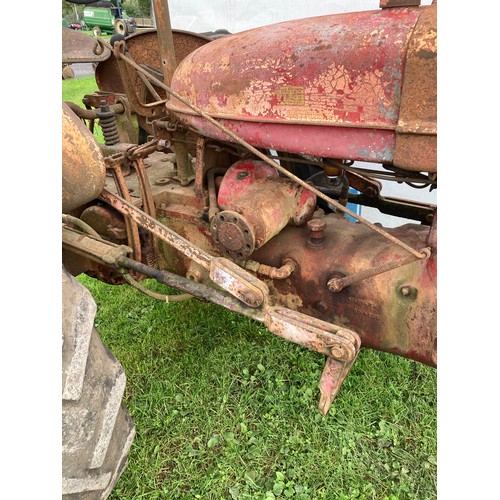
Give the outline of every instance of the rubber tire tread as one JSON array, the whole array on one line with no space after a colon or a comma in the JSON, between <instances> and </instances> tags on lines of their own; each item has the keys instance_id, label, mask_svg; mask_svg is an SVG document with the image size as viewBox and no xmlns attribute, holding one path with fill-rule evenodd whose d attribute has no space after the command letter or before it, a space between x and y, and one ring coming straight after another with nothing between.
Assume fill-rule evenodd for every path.
<instances>
[{"instance_id":1,"label":"rubber tire tread","mask_svg":"<svg viewBox=\"0 0 500 500\"><path fill-rule=\"evenodd\" d=\"M102 342L94 324L96 305L89 291L63 268L62 278L63 312L62 384L62 487L63 499L94 500L107 498L127 465L128 455L135 433L135 429L130 417L122 404L125 376L121 365Z\"/></svg>"}]
</instances>

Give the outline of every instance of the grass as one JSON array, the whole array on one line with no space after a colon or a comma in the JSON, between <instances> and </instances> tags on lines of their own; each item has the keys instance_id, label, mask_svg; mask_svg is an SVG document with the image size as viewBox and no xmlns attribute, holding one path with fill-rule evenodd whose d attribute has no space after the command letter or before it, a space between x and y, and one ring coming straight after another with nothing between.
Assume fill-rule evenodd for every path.
<instances>
[{"instance_id":1,"label":"grass","mask_svg":"<svg viewBox=\"0 0 500 500\"><path fill-rule=\"evenodd\" d=\"M82 100L83 96L98 90L98 87L94 75L89 75L89 76L67 80L62 80L63 100L73 102L83 107Z\"/></svg>"},{"instance_id":2,"label":"grass","mask_svg":"<svg viewBox=\"0 0 500 500\"><path fill-rule=\"evenodd\" d=\"M90 75L85 77L71 79L62 81L62 86L63 100L75 103L76 104L83 108L82 99L85 94L90 94L95 91L99 90L94 75ZM98 143L104 143L104 139L101 128L97 119L94 128L94 134Z\"/></svg>"},{"instance_id":3,"label":"grass","mask_svg":"<svg viewBox=\"0 0 500 500\"><path fill-rule=\"evenodd\" d=\"M194 300L169 305L149 298L129 288L104 284L82 275L79 279L92 293L98 305L96 323L104 341L121 362L128 379L125 402L136 425L137 435L129 457L129 464L111 498L118 499L154 498L253 499L280 498L315 499L436 499L436 371L418 363L375 351L363 350L327 416L323 417L317 411L318 394L317 386L323 367L323 356L274 337L262 325L213 305L200 303ZM150 288L159 292L167 288L149 281Z\"/></svg>"},{"instance_id":4,"label":"grass","mask_svg":"<svg viewBox=\"0 0 500 500\"><path fill-rule=\"evenodd\" d=\"M91 291L98 305L96 324L104 341L122 364L128 380L124 402L135 423L137 434L129 455L129 464L111 495L111 499L283 499L378 499L383 500L432 499L437 498L436 371L418 363L391 355L363 349L327 416L321 416L317 410L319 380L325 357L271 335L262 325L213 305L194 301L166 304L147 297L129 287L108 285L81 275L78 279ZM96 89L94 77L63 81L63 100L73 100ZM147 286L158 292L170 291L158 283L147 281Z\"/></svg>"}]
</instances>

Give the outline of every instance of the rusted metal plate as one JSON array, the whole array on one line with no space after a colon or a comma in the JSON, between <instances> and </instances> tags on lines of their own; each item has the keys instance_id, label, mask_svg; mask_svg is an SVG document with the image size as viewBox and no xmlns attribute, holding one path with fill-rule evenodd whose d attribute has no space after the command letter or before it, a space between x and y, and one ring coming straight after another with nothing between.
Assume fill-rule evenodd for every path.
<instances>
[{"instance_id":1,"label":"rusted metal plate","mask_svg":"<svg viewBox=\"0 0 500 500\"><path fill-rule=\"evenodd\" d=\"M87 63L100 62L104 61L110 57L111 51L107 48L103 47L93 38L76 30L74 30L67 28L62 28L62 63L66 64L77 63Z\"/></svg>"},{"instance_id":2,"label":"rusted metal plate","mask_svg":"<svg viewBox=\"0 0 500 500\"><path fill-rule=\"evenodd\" d=\"M400 355L436 367L437 317L436 257L437 249L432 247L432 257L370 278L347 287L337 294L328 290L327 283L334 273L346 275L383 264L407 256L405 252L363 225L330 216L323 219L326 223L322 245L315 247L308 245L309 234L307 229L288 226L279 234L252 255L252 259L268 265L278 266L286 257L292 257L298 264L298 270L287 279L266 281L269 286L271 301L357 332L364 346ZM420 225L409 224L399 228L387 229L390 233L416 248L422 248L435 241L430 228Z\"/></svg>"},{"instance_id":3,"label":"rusted metal plate","mask_svg":"<svg viewBox=\"0 0 500 500\"><path fill-rule=\"evenodd\" d=\"M269 123L245 122L238 120L220 119L220 123L257 148L267 148L299 154L306 154L328 158L340 158L348 160L356 160L380 163L392 163L396 133L392 130L346 127L328 127L317 125L313 125L286 123ZM180 120L188 126L192 127L203 135L223 141L234 142L229 136L201 117L184 114L177 114ZM171 109L169 102L166 106Z\"/></svg>"},{"instance_id":4,"label":"rusted metal plate","mask_svg":"<svg viewBox=\"0 0 500 500\"><path fill-rule=\"evenodd\" d=\"M436 4L421 9L422 13L419 19L409 45L403 83L400 115L398 120L394 164L399 167L410 170L437 172L437 33Z\"/></svg>"},{"instance_id":5,"label":"rusted metal plate","mask_svg":"<svg viewBox=\"0 0 500 500\"><path fill-rule=\"evenodd\" d=\"M88 129L67 104L63 103L62 108L62 189L62 210L66 213L94 199L101 193L105 183L105 166L103 156L95 139Z\"/></svg>"},{"instance_id":6,"label":"rusted metal plate","mask_svg":"<svg viewBox=\"0 0 500 500\"><path fill-rule=\"evenodd\" d=\"M250 143L287 151L333 157L385 162L392 161L407 46L420 12L420 8L402 8L331 15L281 23L236 34L215 41L189 55L178 67L172 81L172 88L214 118L224 119L223 123ZM221 133L216 132L213 126L197 118L191 110L173 98L166 106L201 132L220 139Z\"/></svg>"},{"instance_id":7,"label":"rusted metal plate","mask_svg":"<svg viewBox=\"0 0 500 500\"><path fill-rule=\"evenodd\" d=\"M163 0L152 0L152 3L155 15L158 45L161 61L161 66L163 74L163 83L170 84L174 71L177 66L176 60L176 56L170 19L170 14L167 1Z\"/></svg>"},{"instance_id":8,"label":"rusted metal plate","mask_svg":"<svg viewBox=\"0 0 500 500\"><path fill-rule=\"evenodd\" d=\"M162 76L161 63L161 58L158 43L157 30L148 30L129 36L126 40L126 44L128 53L134 60L137 64L143 65L156 69L158 74ZM124 89L119 74L118 66L115 58L111 58L104 62L99 64L96 68L96 81L100 90L109 92L124 93ZM173 30L173 35L176 58L177 63L181 61L191 52L210 41L209 37L179 30ZM145 93L145 84L136 76L135 83L136 92L140 97ZM166 93L161 89L156 88L158 93L163 100L167 97Z\"/></svg>"}]
</instances>

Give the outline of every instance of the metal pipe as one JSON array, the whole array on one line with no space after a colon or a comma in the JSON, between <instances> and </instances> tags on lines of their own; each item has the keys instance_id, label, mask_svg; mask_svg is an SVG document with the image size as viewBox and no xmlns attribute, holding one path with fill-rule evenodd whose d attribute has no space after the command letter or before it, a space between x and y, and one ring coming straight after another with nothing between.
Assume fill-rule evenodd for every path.
<instances>
[{"instance_id":1,"label":"metal pipe","mask_svg":"<svg viewBox=\"0 0 500 500\"><path fill-rule=\"evenodd\" d=\"M62 214L62 222L67 224L71 224L75 226L85 232L99 239L103 238L89 225L80 219L76 217L66 214Z\"/></svg>"},{"instance_id":2,"label":"metal pipe","mask_svg":"<svg viewBox=\"0 0 500 500\"><path fill-rule=\"evenodd\" d=\"M157 101L161 101L161 97L156 91L147 78L143 74L139 72L138 75L146 86L153 96Z\"/></svg>"},{"instance_id":3,"label":"metal pipe","mask_svg":"<svg viewBox=\"0 0 500 500\"><path fill-rule=\"evenodd\" d=\"M227 169L219 168L211 168L207 173L207 181L209 197L209 209L208 216L210 221L220 210L218 206L215 182L215 175L222 175L226 173Z\"/></svg>"},{"instance_id":4,"label":"metal pipe","mask_svg":"<svg viewBox=\"0 0 500 500\"><path fill-rule=\"evenodd\" d=\"M298 265L293 259L289 258L285 258L281 267L279 268L262 264L256 261L251 260L247 260L244 265L245 269L249 270L261 275L266 276L272 279L279 279L279 280L288 278L298 267Z\"/></svg>"},{"instance_id":5,"label":"metal pipe","mask_svg":"<svg viewBox=\"0 0 500 500\"><path fill-rule=\"evenodd\" d=\"M143 286L130 275L129 273L123 272L122 275L125 280L129 284L136 289L142 293L152 298L168 303L178 302L193 298L193 296L189 294L171 295L161 294L154 292Z\"/></svg>"},{"instance_id":6,"label":"metal pipe","mask_svg":"<svg viewBox=\"0 0 500 500\"><path fill-rule=\"evenodd\" d=\"M348 286L366 279L412 263L420 260L410 256L408 256L400 259L394 260L378 266L348 275L343 277L337 276L332 277L327 283L329 290L333 292L339 292L343 289ZM430 256L431 252L430 248L425 248L421 251L428 257Z\"/></svg>"},{"instance_id":7,"label":"metal pipe","mask_svg":"<svg viewBox=\"0 0 500 500\"><path fill-rule=\"evenodd\" d=\"M99 109L85 109L81 107L75 103L68 101L64 101L68 106L78 117L83 119L94 120L99 118L97 112L98 114ZM124 113L125 109L122 103L118 103L109 106L109 110L115 113L119 114Z\"/></svg>"},{"instance_id":8,"label":"metal pipe","mask_svg":"<svg viewBox=\"0 0 500 500\"><path fill-rule=\"evenodd\" d=\"M156 280L161 283L184 292L203 302L212 302L232 311L249 317L260 322L264 322L264 311L247 306L232 296L225 292L191 280L167 271L157 269L141 263L127 257L120 257L117 262L117 265Z\"/></svg>"}]
</instances>

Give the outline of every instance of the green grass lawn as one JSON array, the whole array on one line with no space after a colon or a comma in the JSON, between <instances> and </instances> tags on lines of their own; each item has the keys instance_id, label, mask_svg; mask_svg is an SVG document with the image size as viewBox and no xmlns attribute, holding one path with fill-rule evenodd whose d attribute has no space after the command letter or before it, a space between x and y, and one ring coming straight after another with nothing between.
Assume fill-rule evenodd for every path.
<instances>
[{"instance_id":1,"label":"green grass lawn","mask_svg":"<svg viewBox=\"0 0 500 500\"><path fill-rule=\"evenodd\" d=\"M80 30L80 32L88 35L94 38L95 38L92 32L92 30ZM100 38L102 38L106 40L108 40L110 39L112 35L102 33L100 36Z\"/></svg>"},{"instance_id":2,"label":"green grass lawn","mask_svg":"<svg viewBox=\"0 0 500 500\"><path fill-rule=\"evenodd\" d=\"M321 416L317 409L319 393L317 388L325 357L273 336L262 325L213 305L192 300L168 304L147 297L128 287L107 285L82 275L79 280L92 292L98 306L96 324L104 341L122 364L128 380L124 402L135 423L137 434L129 456L129 464L110 498L122 500L166 498L237 499L433 499L437 497L436 371L424 365L388 354L363 349L327 416ZM86 79L63 81L63 99L77 102L78 92L87 93L96 89L92 76ZM158 292L171 291L158 283L146 281L148 287Z\"/></svg>"},{"instance_id":3,"label":"green grass lawn","mask_svg":"<svg viewBox=\"0 0 500 500\"><path fill-rule=\"evenodd\" d=\"M95 91L99 90L94 75L89 75L89 76L62 81L62 100L74 102L83 108L82 99L85 94L89 94Z\"/></svg>"},{"instance_id":4,"label":"green grass lawn","mask_svg":"<svg viewBox=\"0 0 500 500\"><path fill-rule=\"evenodd\" d=\"M316 411L319 394L317 386L325 360L322 356L273 336L262 325L218 307L193 300L169 305L149 298L130 288L102 284L88 277L80 277L81 281L90 289L98 305L97 324L104 341L121 362L128 379L125 402L135 422L137 435L129 457L129 464L112 497L118 499L157 498L263 499L267 498L386 499L436 499L436 371L403 358L363 349L327 416L323 417ZM153 282L147 282L151 289L162 292L167 288Z\"/></svg>"},{"instance_id":5,"label":"green grass lawn","mask_svg":"<svg viewBox=\"0 0 500 500\"><path fill-rule=\"evenodd\" d=\"M82 101L83 96L86 94L90 94L99 90L94 75L90 75L85 77L69 79L70 80L62 80L62 91L63 101L67 101L72 102L84 108ZM104 143L104 138L100 127L96 119L94 129L94 134L98 143Z\"/></svg>"}]
</instances>

